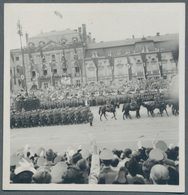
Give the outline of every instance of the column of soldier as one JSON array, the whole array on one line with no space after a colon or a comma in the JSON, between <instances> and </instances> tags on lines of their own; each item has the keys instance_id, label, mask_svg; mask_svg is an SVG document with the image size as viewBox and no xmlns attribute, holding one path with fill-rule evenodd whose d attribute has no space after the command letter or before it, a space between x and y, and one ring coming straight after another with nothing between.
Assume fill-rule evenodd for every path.
<instances>
[{"instance_id":1,"label":"column of soldier","mask_svg":"<svg viewBox=\"0 0 188 195\"><path fill-rule=\"evenodd\" d=\"M80 107L76 107L68 108L70 107L63 108L44 110L41 109L29 111L22 110L21 112L17 112L13 111L11 112L10 125L11 128L26 128L42 126L64 125L89 123L89 121L92 126L93 116L89 107L85 107L79 106Z\"/></svg>"}]
</instances>

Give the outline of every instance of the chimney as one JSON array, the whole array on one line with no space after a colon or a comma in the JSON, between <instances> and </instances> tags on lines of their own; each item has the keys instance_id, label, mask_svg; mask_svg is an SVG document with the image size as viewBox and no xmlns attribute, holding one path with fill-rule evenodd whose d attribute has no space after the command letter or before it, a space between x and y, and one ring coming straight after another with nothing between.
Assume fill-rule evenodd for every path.
<instances>
[{"instance_id":1,"label":"chimney","mask_svg":"<svg viewBox=\"0 0 188 195\"><path fill-rule=\"evenodd\" d=\"M136 38L134 37L136 36L132 35L132 39Z\"/></svg>"},{"instance_id":2,"label":"chimney","mask_svg":"<svg viewBox=\"0 0 188 195\"><path fill-rule=\"evenodd\" d=\"M84 24L82 24L83 34L83 39L86 43L87 42L87 38L86 25Z\"/></svg>"},{"instance_id":3,"label":"chimney","mask_svg":"<svg viewBox=\"0 0 188 195\"><path fill-rule=\"evenodd\" d=\"M157 31L156 36L160 36L160 33L158 32Z\"/></svg>"},{"instance_id":4,"label":"chimney","mask_svg":"<svg viewBox=\"0 0 188 195\"><path fill-rule=\"evenodd\" d=\"M81 27L79 27L78 30L79 33L81 33Z\"/></svg>"},{"instance_id":5,"label":"chimney","mask_svg":"<svg viewBox=\"0 0 188 195\"><path fill-rule=\"evenodd\" d=\"M94 37L93 39L93 43L95 43L96 39Z\"/></svg>"},{"instance_id":6,"label":"chimney","mask_svg":"<svg viewBox=\"0 0 188 195\"><path fill-rule=\"evenodd\" d=\"M89 32L89 44L91 41L91 32Z\"/></svg>"},{"instance_id":7,"label":"chimney","mask_svg":"<svg viewBox=\"0 0 188 195\"><path fill-rule=\"evenodd\" d=\"M28 45L28 40L29 36L27 32L25 33L26 39L26 45Z\"/></svg>"}]
</instances>

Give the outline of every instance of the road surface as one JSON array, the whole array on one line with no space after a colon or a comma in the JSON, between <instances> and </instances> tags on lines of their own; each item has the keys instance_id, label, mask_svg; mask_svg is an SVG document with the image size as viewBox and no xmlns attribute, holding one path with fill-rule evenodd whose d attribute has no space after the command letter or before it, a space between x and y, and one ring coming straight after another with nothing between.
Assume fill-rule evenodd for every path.
<instances>
[{"instance_id":1,"label":"road surface","mask_svg":"<svg viewBox=\"0 0 188 195\"><path fill-rule=\"evenodd\" d=\"M33 128L15 129L11 129L10 132L11 154L12 153L29 143L34 153L38 148L43 147L46 149L52 149L56 152L62 153L69 147L77 151L78 147L90 149L90 141L93 136L95 138L100 149L105 148L114 149L114 148L123 150L126 148L137 149L138 138L141 137L142 146L147 147L152 147L151 141L157 136L157 140L164 140L168 145L171 143L178 144L179 132L178 128L179 124L179 116L173 116L169 107L168 109L169 117L167 117L165 113L164 116L157 115L158 110L155 110L156 116L155 118L149 117L147 115L146 109L142 107L140 111L141 117L140 119L135 118L136 112L130 112L132 119L123 120L122 115L122 104L118 110L117 108L117 120L111 119L113 113L108 113L108 122L103 116L103 120L101 122L99 117L98 112L99 107L91 107L94 117L93 126L86 124L74 125L41 127Z\"/></svg>"}]
</instances>

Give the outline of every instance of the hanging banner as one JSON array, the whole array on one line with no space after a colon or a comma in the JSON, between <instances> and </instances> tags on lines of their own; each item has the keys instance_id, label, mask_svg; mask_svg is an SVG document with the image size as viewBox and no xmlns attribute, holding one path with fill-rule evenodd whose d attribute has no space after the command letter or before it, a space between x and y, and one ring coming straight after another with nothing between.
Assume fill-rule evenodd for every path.
<instances>
[{"instance_id":1,"label":"hanging banner","mask_svg":"<svg viewBox=\"0 0 188 195\"><path fill-rule=\"evenodd\" d=\"M144 77L146 80L146 53L141 53L141 56L143 64L144 73Z\"/></svg>"},{"instance_id":2,"label":"hanging banner","mask_svg":"<svg viewBox=\"0 0 188 195\"><path fill-rule=\"evenodd\" d=\"M127 55L127 62L128 72L129 80L132 80L132 70L131 63L129 57L129 55Z\"/></svg>"},{"instance_id":3,"label":"hanging banner","mask_svg":"<svg viewBox=\"0 0 188 195\"><path fill-rule=\"evenodd\" d=\"M162 61L161 52L158 51L157 54L159 65L160 76L162 77L163 76L162 67Z\"/></svg>"}]
</instances>

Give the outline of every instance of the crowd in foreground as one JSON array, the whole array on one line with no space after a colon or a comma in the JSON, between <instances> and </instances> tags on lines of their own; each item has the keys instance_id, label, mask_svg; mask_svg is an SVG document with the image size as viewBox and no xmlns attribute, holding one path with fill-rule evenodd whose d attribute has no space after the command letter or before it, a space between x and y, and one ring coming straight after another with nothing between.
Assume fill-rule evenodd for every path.
<instances>
[{"instance_id":1,"label":"crowd in foreground","mask_svg":"<svg viewBox=\"0 0 188 195\"><path fill-rule=\"evenodd\" d=\"M11 155L10 162L10 183L36 183L47 184L51 183L64 184L137 184L179 185L179 147L172 144L169 147L165 142L161 140L153 142L153 148L148 148L142 147L140 139L138 142L138 150L132 150L128 148L124 150L119 150L115 149L112 151L106 148L99 150L95 139L92 139L91 144L91 150L85 149L80 147L76 150L69 148L62 154L55 152L51 149L46 150L43 148L39 148L37 152L33 154L31 147L27 145L21 150Z\"/></svg>"}]
</instances>

